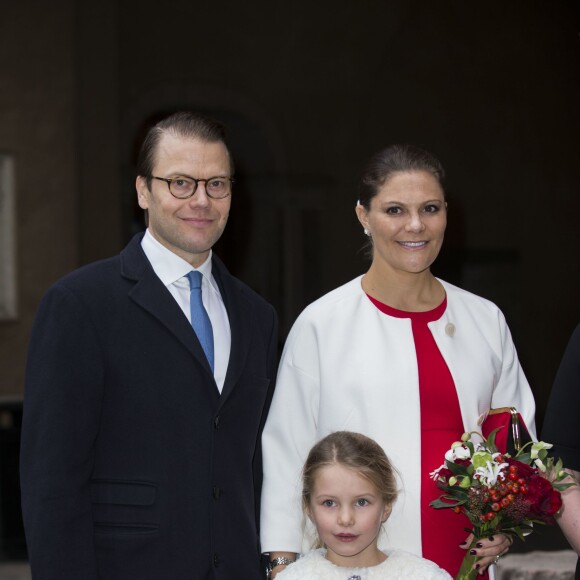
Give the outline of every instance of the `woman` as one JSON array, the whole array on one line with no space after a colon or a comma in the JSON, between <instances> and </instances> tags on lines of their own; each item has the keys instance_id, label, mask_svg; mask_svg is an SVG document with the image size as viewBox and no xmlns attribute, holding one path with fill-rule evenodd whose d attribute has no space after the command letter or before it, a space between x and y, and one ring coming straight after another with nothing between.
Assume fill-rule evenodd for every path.
<instances>
[{"instance_id":1,"label":"woman","mask_svg":"<svg viewBox=\"0 0 580 580\"><path fill-rule=\"evenodd\" d=\"M553 444L553 454L561 458L577 481L580 482L580 423L577 419L580 415L580 323L573 333L564 354L550 395L542 431L542 439ZM580 486L576 485L562 493L563 505L557 520L566 537L575 551L580 555ZM580 558L576 567L575 579L580 580Z\"/></svg>"},{"instance_id":2,"label":"woman","mask_svg":"<svg viewBox=\"0 0 580 580\"><path fill-rule=\"evenodd\" d=\"M441 248L446 226L447 206L442 185L443 169L437 159L425 151L409 146L392 146L372 157L361 183L356 214L372 245L372 264L366 274L333 291L307 307L292 328L283 353L275 395L263 435L264 479L262 502L262 548L274 560L273 575L299 552L310 547L303 539L299 497L300 471L309 448L326 434L340 430L359 431L379 442L402 475L403 491L388 522L381 547L400 548L432 560L454 576L465 553L468 521L449 510L434 510L428 503L440 494L428 474L440 465L446 449L466 431L478 430L478 418L491 407L517 406L534 437L534 398L523 373L504 316L492 303L435 278L429 271ZM509 548L510 540L501 534L481 540L476 548L481 572ZM287 496L296 498L288 508Z\"/></svg>"}]
</instances>

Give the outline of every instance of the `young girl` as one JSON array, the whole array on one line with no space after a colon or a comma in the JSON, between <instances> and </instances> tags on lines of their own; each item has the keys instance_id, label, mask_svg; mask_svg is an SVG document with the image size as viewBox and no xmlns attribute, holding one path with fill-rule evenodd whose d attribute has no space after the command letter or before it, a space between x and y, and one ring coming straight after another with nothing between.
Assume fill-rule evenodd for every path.
<instances>
[{"instance_id":1,"label":"young girl","mask_svg":"<svg viewBox=\"0 0 580 580\"><path fill-rule=\"evenodd\" d=\"M330 434L315 445L311 450L304 466L302 503L304 512L317 528L319 548L307 553L276 575L277 580L366 580L401 579L450 580L451 576L432 562L412 554L396 550L381 551L376 544L382 525L388 518L397 495L396 482L394 471L382 448L373 440L361 434L343 431Z\"/></svg>"}]
</instances>

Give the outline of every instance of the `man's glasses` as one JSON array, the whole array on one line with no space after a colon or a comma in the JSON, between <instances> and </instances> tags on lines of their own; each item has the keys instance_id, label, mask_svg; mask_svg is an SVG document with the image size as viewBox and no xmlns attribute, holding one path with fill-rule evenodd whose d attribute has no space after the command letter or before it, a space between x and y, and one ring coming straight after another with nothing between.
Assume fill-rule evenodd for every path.
<instances>
[{"instance_id":1,"label":"man's glasses","mask_svg":"<svg viewBox=\"0 0 580 580\"><path fill-rule=\"evenodd\" d=\"M182 199L186 199L192 197L195 193L200 182L205 184L206 193L210 198L217 199L225 198L231 194L231 185L234 181L234 178L222 176L211 177L207 179L198 179L190 177L179 176L174 178L166 178L151 176L154 179L166 182L170 192L175 198Z\"/></svg>"}]
</instances>

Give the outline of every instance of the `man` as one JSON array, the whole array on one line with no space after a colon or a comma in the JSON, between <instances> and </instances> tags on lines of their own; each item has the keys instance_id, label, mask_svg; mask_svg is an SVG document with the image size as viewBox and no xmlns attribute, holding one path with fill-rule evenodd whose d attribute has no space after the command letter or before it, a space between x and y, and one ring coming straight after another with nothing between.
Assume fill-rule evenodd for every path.
<instances>
[{"instance_id":1,"label":"man","mask_svg":"<svg viewBox=\"0 0 580 580\"><path fill-rule=\"evenodd\" d=\"M138 163L137 191L139 206L148 212L148 230L136 236L119 256L83 267L53 285L40 305L30 344L25 393L21 459L22 502L29 553L34 580L147 580L250 579L262 577L257 526L257 510L261 481L260 436L273 392L278 323L273 308L229 273L210 249L224 231L230 207L233 166L220 124L191 113L177 113L158 123L146 136Z\"/></svg>"}]
</instances>

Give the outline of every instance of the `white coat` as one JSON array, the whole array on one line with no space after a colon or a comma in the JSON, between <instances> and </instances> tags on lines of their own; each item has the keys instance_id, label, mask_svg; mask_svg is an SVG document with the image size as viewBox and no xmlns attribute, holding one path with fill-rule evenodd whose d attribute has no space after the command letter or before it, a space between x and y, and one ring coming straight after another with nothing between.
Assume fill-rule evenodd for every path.
<instances>
[{"instance_id":1,"label":"white coat","mask_svg":"<svg viewBox=\"0 0 580 580\"><path fill-rule=\"evenodd\" d=\"M389 317L377 309L363 291L360 276L324 296L306 308L296 321L285 345L272 404L263 434L264 473L261 515L261 550L299 552L309 550L311 538L303 532L303 519L300 502L302 466L312 445L331 432L342 430L360 432L376 440L384 449L401 476L401 491L379 544L381 548L396 548L422 555L420 512L420 407L417 362L410 319ZM535 440L533 395L519 363L511 335L501 311L489 301L442 281L447 297L447 309L439 320L429 323L430 329L453 378L456 387L465 431L479 431L478 418L491 407L516 406Z\"/></svg>"}]
</instances>

